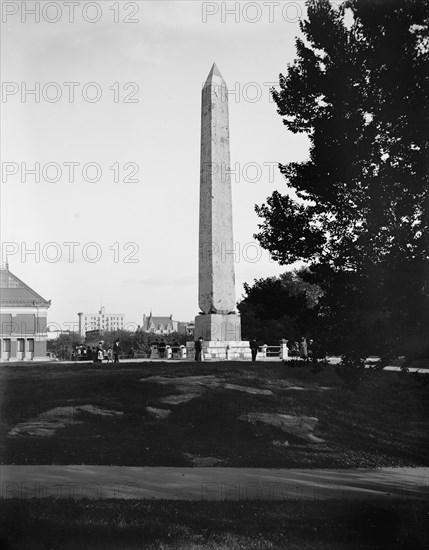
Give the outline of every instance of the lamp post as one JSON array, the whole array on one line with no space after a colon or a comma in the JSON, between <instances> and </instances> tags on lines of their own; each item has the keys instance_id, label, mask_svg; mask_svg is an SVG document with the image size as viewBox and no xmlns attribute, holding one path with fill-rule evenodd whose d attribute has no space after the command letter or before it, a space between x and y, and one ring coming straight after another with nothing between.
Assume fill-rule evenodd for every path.
<instances>
[{"instance_id":1,"label":"lamp post","mask_svg":"<svg viewBox=\"0 0 429 550\"><path fill-rule=\"evenodd\" d=\"M37 340L38 342L39 326L39 308L37 305L35 300L33 300L33 305L36 309L36 321L34 331L33 349L32 354L33 352L33 359L35 352L35 345ZM45 356L46 354L46 349L45 351Z\"/></svg>"}]
</instances>

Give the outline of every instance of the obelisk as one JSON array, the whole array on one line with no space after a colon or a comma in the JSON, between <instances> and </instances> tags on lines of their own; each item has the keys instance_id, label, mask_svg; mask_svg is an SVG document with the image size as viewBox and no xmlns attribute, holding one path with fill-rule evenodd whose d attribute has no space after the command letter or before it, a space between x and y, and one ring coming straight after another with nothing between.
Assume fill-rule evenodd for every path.
<instances>
[{"instance_id":1,"label":"obelisk","mask_svg":"<svg viewBox=\"0 0 429 550\"><path fill-rule=\"evenodd\" d=\"M216 65L214 63L202 90L201 133L200 185L199 252L199 306L202 313L195 318L195 339L201 336L209 348L214 343L213 348L228 348L228 343L241 341L240 317L235 312L235 289L234 248L232 218L232 204L230 166L228 99L226 84Z\"/></svg>"}]
</instances>

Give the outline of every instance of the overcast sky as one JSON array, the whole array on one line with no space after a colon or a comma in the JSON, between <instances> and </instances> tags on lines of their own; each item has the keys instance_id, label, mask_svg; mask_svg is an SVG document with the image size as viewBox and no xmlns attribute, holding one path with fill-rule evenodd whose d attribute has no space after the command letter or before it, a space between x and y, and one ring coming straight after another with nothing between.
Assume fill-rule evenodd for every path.
<instances>
[{"instance_id":1,"label":"overcast sky","mask_svg":"<svg viewBox=\"0 0 429 550\"><path fill-rule=\"evenodd\" d=\"M53 300L48 320L62 325L77 321L77 311L96 312L102 302L108 312L125 313L126 321L141 324L143 314L153 310L154 315L172 315L177 320L193 320L198 311L198 222L201 88L215 60L230 90L229 104L232 169L239 169L232 179L237 301L242 295L244 282L281 273L285 269L270 261L268 253L251 246L258 222L253 205L262 203L276 189L285 192L285 183L273 163L304 160L308 154L307 138L287 133L269 95L267 83L276 82L294 58L299 15L304 15L304 2L241 2L235 15L224 12L233 9L236 2L161 1L103 2L75 2L76 6L61 2L27 2L27 7L40 10L40 22L30 13L23 13L20 2L3 2L2 65L3 89L1 231L4 252L7 245L9 269L47 299ZM40 163L38 183L34 175L22 172L22 162L28 170ZM25 92L34 88L40 82L40 97ZM69 181L74 166L74 181Z\"/></svg>"}]
</instances>

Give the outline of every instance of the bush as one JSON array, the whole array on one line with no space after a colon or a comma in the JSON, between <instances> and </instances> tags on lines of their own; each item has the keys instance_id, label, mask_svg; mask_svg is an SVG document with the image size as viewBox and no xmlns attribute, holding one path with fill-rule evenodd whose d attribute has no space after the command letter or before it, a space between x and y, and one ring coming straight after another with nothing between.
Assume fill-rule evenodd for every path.
<instances>
[{"instance_id":1,"label":"bush","mask_svg":"<svg viewBox=\"0 0 429 550\"><path fill-rule=\"evenodd\" d=\"M347 355L343 355L339 364L335 368L336 374L343 380L343 384L346 389L355 390L363 378L365 373L365 363L363 358L355 354L351 354Z\"/></svg>"}]
</instances>

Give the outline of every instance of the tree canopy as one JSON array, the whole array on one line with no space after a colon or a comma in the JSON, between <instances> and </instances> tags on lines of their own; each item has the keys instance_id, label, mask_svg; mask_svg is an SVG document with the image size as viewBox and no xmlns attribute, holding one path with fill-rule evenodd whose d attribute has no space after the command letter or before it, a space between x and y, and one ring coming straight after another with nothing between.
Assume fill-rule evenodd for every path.
<instances>
[{"instance_id":1,"label":"tree canopy","mask_svg":"<svg viewBox=\"0 0 429 550\"><path fill-rule=\"evenodd\" d=\"M427 281L428 237L428 188L429 4L418 0L345 0L338 9L327 0L309 0L307 4L307 19L299 23L304 38L296 39L296 59L280 77L279 89L271 92L287 130L296 133L306 133L310 140L309 158L304 162L293 162L279 166L288 186L299 199L275 191L265 204L255 207L259 217L263 219L255 236L281 265L303 260L311 266L313 281L321 284L324 291L321 310L328 317L337 316L337 328L357 315L362 326L367 328L386 320L398 327L407 321L424 319L429 289Z\"/></svg>"},{"instance_id":2,"label":"tree canopy","mask_svg":"<svg viewBox=\"0 0 429 550\"><path fill-rule=\"evenodd\" d=\"M317 306L322 293L319 285L304 281L303 276L306 270L296 270L283 273L278 277L255 279L253 285L245 283L244 288L246 294L238 306L241 315L243 339L250 339L254 337L262 344L277 345L279 340L285 338L291 341L297 340L303 336L310 336L314 335L317 312Z\"/></svg>"}]
</instances>

